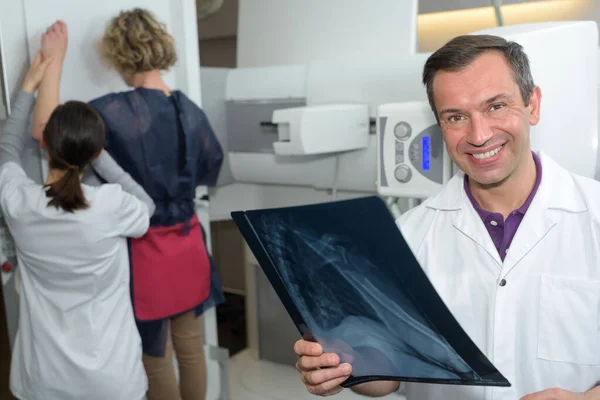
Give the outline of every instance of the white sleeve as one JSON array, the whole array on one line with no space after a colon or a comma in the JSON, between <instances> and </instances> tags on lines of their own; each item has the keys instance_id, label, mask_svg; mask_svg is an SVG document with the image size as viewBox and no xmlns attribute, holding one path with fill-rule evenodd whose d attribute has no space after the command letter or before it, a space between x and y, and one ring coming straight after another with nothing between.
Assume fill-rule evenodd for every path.
<instances>
[{"instance_id":1,"label":"white sleeve","mask_svg":"<svg viewBox=\"0 0 600 400\"><path fill-rule=\"evenodd\" d=\"M405 382L400 382L398 389L394 392L399 395L405 396L406 387L407 383Z\"/></svg>"},{"instance_id":2,"label":"white sleeve","mask_svg":"<svg viewBox=\"0 0 600 400\"><path fill-rule=\"evenodd\" d=\"M139 238L145 234L149 228L150 218L148 207L146 204L136 197L122 190L120 186L118 186L120 201L116 213L119 235L125 237Z\"/></svg>"},{"instance_id":3,"label":"white sleeve","mask_svg":"<svg viewBox=\"0 0 600 400\"><path fill-rule=\"evenodd\" d=\"M21 269L22 268L18 267L13 271L15 271L14 275L15 289L18 297L19 295L20 297L22 283L21 276Z\"/></svg>"},{"instance_id":4,"label":"white sleeve","mask_svg":"<svg viewBox=\"0 0 600 400\"><path fill-rule=\"evenodd\" d=\"M27 176L21 166L13 162L7 162L0 167L0 205L2 209L2 212L5 217L10 217L11 213L10 207L20 204L18 197L20 193L18 190L19 187L32 182Z\"/></svg>"}]
</instances>

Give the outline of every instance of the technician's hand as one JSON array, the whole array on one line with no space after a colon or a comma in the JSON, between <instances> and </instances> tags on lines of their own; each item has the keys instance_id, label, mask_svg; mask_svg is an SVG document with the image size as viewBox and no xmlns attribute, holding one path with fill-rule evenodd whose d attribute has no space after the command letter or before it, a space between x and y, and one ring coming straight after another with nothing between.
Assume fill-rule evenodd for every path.
<instances>
[{"instance_id":1,"label":"technician's hand","mask_svg":"<svg viewBox=\"0 0 600 400\"><path fill-rule=\"evenodd\" d=\"M557 388L552 388L554 389L550 389L527 395L521 398L521 400L583 400L588 398L584 394L580 394Z\"/></svg>"},{"instance_id":2,"label":"technician's hand","mask_svg":"<svg viewBox=\"0 0 600 400\"><path fill-rule=\"evenodd\" d=\"M294 351L300 357L295 366L301 374L301 379L310 393L316 395L323 396L327 396L339 393L343 389L340 385L350 376L352 369L351 364L340 364L340 359L338 355L329 353L323 355L323 348L317 343L302 340L295 342Z\"/></svg>"},{"instance_id":3,"label":"technician's hand","mask_svg":"<svg viewBox=\"0 0 600 400\"><path fill-rule=\"evenodd\" d=\"M27 92L32 94L36 91L40 84L44 76L45 71L48 65L51 60L51 58L43 59L42 53L38 51L26 75L24 80L22 89Z\"/></svg>"},{"instance_id":4,"label":"technician's hand","mask_svg":"<svg viewBox=\"0 0 600 400\"><path fill-rule=\"evenodd\" d=\"M42 51L45 58L52 58L62 63L66 54L68 43L68 34L67 25L62 21L57 21L47 29L45 33L42 36Z\"/></svg>"}]
</instances>

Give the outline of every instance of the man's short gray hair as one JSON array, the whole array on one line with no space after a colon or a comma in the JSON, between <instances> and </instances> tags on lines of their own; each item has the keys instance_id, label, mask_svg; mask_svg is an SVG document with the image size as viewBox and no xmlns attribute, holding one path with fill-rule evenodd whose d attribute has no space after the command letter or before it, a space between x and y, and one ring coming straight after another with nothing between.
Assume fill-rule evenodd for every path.
<instances>
[{"instance_id":1,"label":"man's short gray hair","mask_svg":"<svg viewBox=\"0 0 600 400\"><path fill-rule=\"evenodd\" d=\"M467 67L479 56L487 52L496 51L502 54L511 68L514 79L518 86L525 105L529 104L530 96L535 86L531 72L528 58L520 44L512 42L500 37L491 35L465 35L454 38L431 55L426 62L423 71L423 83L426 87L428 99L431 107L437 119L437 110L434 102L433 89L433 82L437 71L459 71Z\"/></svg>"}]
</instances>

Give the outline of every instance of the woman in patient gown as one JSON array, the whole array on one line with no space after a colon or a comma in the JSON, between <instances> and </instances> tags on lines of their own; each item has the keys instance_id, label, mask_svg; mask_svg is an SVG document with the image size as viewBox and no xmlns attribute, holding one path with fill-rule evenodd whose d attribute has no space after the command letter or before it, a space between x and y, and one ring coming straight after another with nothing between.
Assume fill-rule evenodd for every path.
<instances>
[{"instance_id":1,"label":"woman in patient gown","mask_svg":"<svg viewBox=\"0 0 600 400\"><path fill-rule=\"evenodd\" d=\"M223 152L204 112L180 91L168 88L160 74L174 65L177 59L173 39L162 25L147 10L135 9L122 12L108 23L101 46L105 58L120 74L132 90L108 94L89 103L102 115L106 125L105 149L151 196L157 206L148 233L143 238L129 241L132 279L132 299L139 331L142 338L145 368L149 379L148 400L169 399L195 400L206 398L206 377L202 317L203 311L225 301L211 258L207 251L205 233L195 214L195 189L199 185L215 186L223 159ZM178 384L173 366L173 349L176 353L180 379Z\"/></svg>"}]
</instances>

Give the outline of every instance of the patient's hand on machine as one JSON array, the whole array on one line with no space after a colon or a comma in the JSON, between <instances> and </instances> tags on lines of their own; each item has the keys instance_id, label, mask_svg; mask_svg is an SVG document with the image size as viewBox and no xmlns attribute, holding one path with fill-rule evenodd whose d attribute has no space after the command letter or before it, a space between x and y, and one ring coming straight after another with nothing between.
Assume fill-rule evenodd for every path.
<instances>
[{"instance_id":1,"label":"patient's hand on machine","mask_svg":"<svg viewBox=\"0 0 600 400\"><path fill-rule=\"evenodd\" d=\"M62 21L57 21L46 30L42 35L42 53L45 59L51 60L39 89L39 93L34 112L33 127L32 137L39 142L43 148L43 132L45 125L53 111L59 104L59 90L63 64L67 49L68 43L68 33L66 24Z\"/></svg>"},{"instance_id":2,"label":"patient's hand on machine","mask_svg":"<svg viewBox=\"0 0 600 400\"><path fill-rule=\"evenodd\" d=\"M301 379L310 393L319 396L328 396L336 394L343 390L340 385L352 374L352 366L347 363L340 363L340 359L339 355L331 353L323 353L323 348L317 343L305 340L300 340L295 343L294 350L299 357L296 366L301 375ZM375 381L357 385L351 389L355 392L366 396L375 397L384 396L397 390L399 386L399 382L382 381Z\"/></svg>"},{"instance_id":3,"label":"patient's hand on machine","mask_svg":"<svg viewBox=\"0 0 600 400\"><path fill-rule=\"evenodd\" d=\"M67 25L62 21L56 21L55 23L47 28L46 32L42 34L42 52L45 58L51 58L55 63L63 62L66 54L68 43L68 34Z\"/></svg>"}]
</instances>

